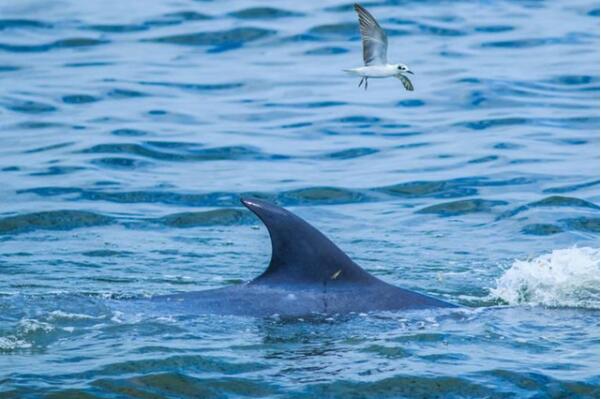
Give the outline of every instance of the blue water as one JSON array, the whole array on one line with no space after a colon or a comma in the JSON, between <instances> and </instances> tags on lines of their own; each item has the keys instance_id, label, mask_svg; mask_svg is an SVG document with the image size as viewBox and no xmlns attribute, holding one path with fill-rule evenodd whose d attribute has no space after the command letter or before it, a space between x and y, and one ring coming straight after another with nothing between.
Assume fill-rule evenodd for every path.
<instances>
[{"instance_id":1,"label":"blue water","mask_svg":"<svg viewBox=\"0 0 601 399\"><path fill-rule=\"evenodd\" d=\"M178 398L183 397L490 398L599 397L599 7L595 1L386 1L365 3L389 33L389 60L408 64L414 72L415 92L406 92L397 79L371 80L367 91L341 69L362 65L358 29L351 3L284 1L260 4L248 1L12 1L0 4L0 398ZM109 303L147 296L212 288L250 280L265 268L271 255L267 231L237 200L241 194L262 196L289 208L326 233L368 271L389 282L466 306L464 310L449 312L380 313L301 320L162 314L116 311Z\"/></svg>"}]
</instances>

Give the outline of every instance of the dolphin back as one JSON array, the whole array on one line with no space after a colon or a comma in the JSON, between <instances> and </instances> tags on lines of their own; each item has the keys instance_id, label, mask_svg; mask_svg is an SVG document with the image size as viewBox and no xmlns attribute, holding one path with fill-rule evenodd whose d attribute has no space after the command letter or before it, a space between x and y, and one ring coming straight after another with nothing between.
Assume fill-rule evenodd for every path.
<instances>
[{"instance_id":1,"label":"dolphin back","mask_svg":"<svg viewBox=\"0 0 601 399\"><path fill-rule=\"evenodd\" d=\"M309 292L318 292L325 307L319 311L326 313L333 312L344 313L356 311L406 309L413 308L455 307L455 305L415 292L391 285L370 274L354 262L339 248L323 234L304 220L287 210L268 202L257 199L241 199L242 203L260 218L267 228L271 239L272 249L272 256L268 267L264 273L249 283L248 287L282 288L296 291L300 289Z\"/></svg>"},{"instance_id":2,"label":"dolphin back","mask_svg":"<svg viewBox=\"0 0 601 399\"><path fill-rule=\"evenodd\" d=\"M455 305L415 292L391 285L370 274L354 262L339 248L323 234L304 220L287 210L263 200L254 199L240 199L244 205L260 218L268 230L272 247L272 257L266 270L259 276L248 283L209 290L153 297L152 301L175 312L181 310L185 312L264 316L274 315L295 316L315 314L340 314L384 310L417 309L441 307L455 307Z\"/></svg>"}]
</instances>

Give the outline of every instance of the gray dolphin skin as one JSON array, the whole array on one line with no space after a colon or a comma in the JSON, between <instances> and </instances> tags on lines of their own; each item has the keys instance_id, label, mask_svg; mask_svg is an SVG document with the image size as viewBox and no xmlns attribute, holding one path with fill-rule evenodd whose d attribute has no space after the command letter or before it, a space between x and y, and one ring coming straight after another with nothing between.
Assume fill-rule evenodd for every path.
<instances>
[{"instance_id":1,"label":"gray dolphin skin","mask_svg":"<svg viewBox=\"0 0 601 399\"><path fill-rule=\"evenodd\" d=\"M421 294L393 286L375 277L361 268L321 232L289 211L263 200L250 198L241 200L242 204L258 216L267 228L271 239L272 255L269 265L265 272L248 283L203 291L153 297L152 302L169 302L170 306L184 309L190 313L259 316L303 316L315 314L343 314L375 311L457 307L452 304Z\"/></svg>"}]
</instances>

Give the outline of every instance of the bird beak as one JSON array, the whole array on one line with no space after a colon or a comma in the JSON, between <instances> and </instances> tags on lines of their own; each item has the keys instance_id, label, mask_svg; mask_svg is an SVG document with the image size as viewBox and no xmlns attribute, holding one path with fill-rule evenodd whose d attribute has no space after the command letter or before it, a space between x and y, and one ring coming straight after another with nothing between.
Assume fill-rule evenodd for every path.
<instances>
[{"instance_id":1,"label":"bird beak","mask_svg":"<svg viewBox=\"0 0 601 399\"><path fill-rule=\"evenodd\" d=\"M407 70L406 73L414 75L414 72L410 71L412 70Z\"/></svg>"}]
</instances>

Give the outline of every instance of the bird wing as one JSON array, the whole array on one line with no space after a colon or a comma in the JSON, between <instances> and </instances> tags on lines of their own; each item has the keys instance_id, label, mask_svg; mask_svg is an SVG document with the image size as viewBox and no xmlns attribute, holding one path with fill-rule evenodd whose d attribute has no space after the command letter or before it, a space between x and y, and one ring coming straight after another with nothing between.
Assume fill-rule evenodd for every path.
<instances>
[{"instance_id":1,"label":"bird wing","mask_svg":"<svg viewBox=\"0 0 601 399\"><path fill-rule=\"evenodd\" d=\"M404 75L400 74L396 74L398 75L395 75L402 83L406 90L411 91L415 90L409 78Z\"/></svg>"},{"instance_id":2,"label":"bird wing","mask_svg":"<svg viewBox=\"0 0 601 399\"><path fill-rule=\"evenodd\" d=\"M387 64L387 36L373 16L364 8L355 2L354 8L358 15L363 49L363 58L366 66L373 65Z\"/></svg>"}]
</instances>

